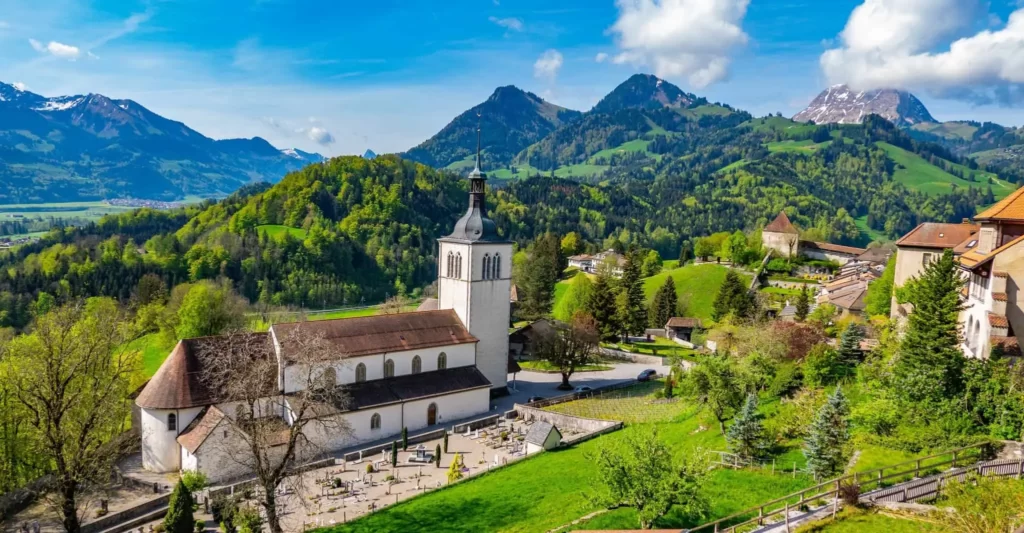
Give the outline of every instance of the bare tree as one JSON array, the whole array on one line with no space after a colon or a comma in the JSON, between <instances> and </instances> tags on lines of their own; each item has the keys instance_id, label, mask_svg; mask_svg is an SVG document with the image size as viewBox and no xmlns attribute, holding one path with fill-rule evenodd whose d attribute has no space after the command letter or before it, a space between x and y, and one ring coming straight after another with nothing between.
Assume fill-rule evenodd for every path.
<instances>
[{"instance_id":1,"label":"bare tree","mask_svg":"<svg viewBox=\"0 0 1024 533\"><path fill-rule=\"evenodd\" d=\"M409 304L409 300L404 296L399 294L395 296L387 298L380 308L381 314L397 314L402 313Z\"/></svg>"},{"instance_id":2,"label":"bare tree","mask_svg":"<svg viewBox=\"0 0 1024 533\"><path fill-rule=\"evenodd\" d=\"M216 441L222 455L240 472L254 474L259 485L258 500L266 515L268 526L273 533L283 532L277 507L277 490L284 483L293 481L301 486L301 479L290 474L294 467L327 451L329 438L339 443L352 432L340 413L346 409L347 397L343 388L336 384L336 357L329 341L320 334L308 331L299 324L279 338L281 367L269 337L261 334L233 334L218 338L218 347L200 351L201 380L222 402L218 408L223 408L223 423L229 428L229 437ZM278 388L279 372L283 379L285 390Z\"/></svg>"},{"instance_id":3,"label":"bare tree","mask_svg":"<svg viewBox=\"0 0 1024 533\"><path fill-rule=\"evenodd\" d=\"M4 363L10 390L29 415L30 423L39 434L39 453L52 464L54 490L46 497L61 517L64 530L73 533L80 530L84 506L80 500L84 490L109 482L113 464L129 446L125 431L131 408L129 397L133 385L138 385L138 353L125 348L131 337L130 322L112 299L94 299L85 304L80 303L64 306L40 317L31 333L15 338L5 346Z\"/></svg>"},{"instance_id":4,"label":"bare tree","mask_svg":"<svg viewBox=\"0 0 1024 533\"><path fill-rule=\"evenodd\" d=\"M554 328L544 332L537 342L536 352L538 356L548 361L559 369L562 377L562 382L558 388L562 390L572 389L569 380L578 367L585 365L590 361L600 337L597 321L589 314L578 312L573 317L570 324L556 323Z\"/></svg>"}]
</instances>

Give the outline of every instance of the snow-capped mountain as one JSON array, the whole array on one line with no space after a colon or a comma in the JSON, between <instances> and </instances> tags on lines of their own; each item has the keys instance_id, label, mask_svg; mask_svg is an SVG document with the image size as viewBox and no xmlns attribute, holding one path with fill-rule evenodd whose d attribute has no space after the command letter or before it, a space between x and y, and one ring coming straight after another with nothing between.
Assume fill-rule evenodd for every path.
<instances>
[{"instance_id":1,"label":"snow-capped mountain","mask_svg":"<svg viewBox=\"0 0 1024 533\"><path fill-rule=\"evenodd\" d=\"M0 203L56 201L126 197L169 200L191 195L205 196L227 194L241 186L256 181L279 181L286 173L324 159L320 155L294 150L290 154L280 150L261 138L216 140L207 137L179 122L164 118L132 100L114 99L98 94L46 97L0 82Z\"/></svg>"},{"instance_id":2,"label":"snow-capped mountain","mask_svg":"<svg viewBox=\"0 0 1024 533\"><path fill-rule=\"evenodd\" d=\"M804 122L811 121L819 124L830 123L860 123L868 114L877 114L899 125L908 126L925 122L935 122L923 103L910 92L886 89L867 91L854 91L845 85L835 85L823 91L812 101L808 107L794 116L792 120Z\"/></svg>"}]
</instances>

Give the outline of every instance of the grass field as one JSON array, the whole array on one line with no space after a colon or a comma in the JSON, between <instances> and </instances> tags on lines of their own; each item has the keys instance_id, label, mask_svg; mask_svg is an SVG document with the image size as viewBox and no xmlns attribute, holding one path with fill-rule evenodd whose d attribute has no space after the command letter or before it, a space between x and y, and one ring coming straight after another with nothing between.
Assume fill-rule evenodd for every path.
<instances>
[{"instance_id":1,"label":"grass field","mask_svg":"<svg viewBox=\"0 0 1024 533\"><path fill-rule=\"evenodd\" d=\"M942 123L922 123L916 124L910 129L929 133L949 139L954 139L971 140L978 127L962 122L951 121Z\"/></svg>"},{"instance_id":2,"label":"grass field","mask_svg":"<svg viewBox=\"0 0 1024 533\"><path fill-rule=\"evenodd\" d=\"M712 305L720 287L724 281L728 269L724 266L713 264L691 265L664 271L654 276L644 279L644 291L647 298L652 298L655 293L665 282L669 276L673 277L678 296L687 301L687 316L699 318L705 321L711 321ZM741 275L745 283L749 283L749 277Z\"/></svg>"},{"instance_id":3,"label":"grass field","mask_svg":"<svg viewBox=\"0 0 1024 533\"><path fill-rule=\"evenodd\" d=\"M779 131L792 136L805 135L813 132L816 126L805 123L795 122L790 119L781 117L772 116L749 120L744 125L751 126L754 131Z\"/></svg>"},{"instance_id":4,"label":"grass field","mask_svg":"<svg viewBox=\"0 0 1024 533\"><path fill-rule=\"evenodd\" d=\"M174 347L174 343L168 343L164 341L160 333L152 333L137 339L128 345L128 349L139 351L141 356L143 371L147 378L153 376Z\"/></svg>"},{"instance_id":5,"label":"grass field","mask_svg":"<svg viewBox=\"0 0 1024 533\"><path fill-rule=\"evenodd\" d=\"M907 517L900 517L883 514L876 512L851 509L844 509L837 517L835 521L829 519L818 524L798 529L802 533L855 533L874 532L897 533L935 533L949 531L941 526L922 520L917 520Z\"/></svg>"},{"instance_id":6,"label":"grass field","mask_svg":"<svg viewBox=\"0 0 1024 533\"><path fill-rule=\"evenodd\" d=\"M533 360L529 361L519 361L519 364L523 370L534 370L546 372L556 372L560 369L548 361L544 360ZM577 367L574 371L579 372L606 371L614 367L598 364L590 364Z\"/></svg>"},{"instance_id":7,"label":"grass field","mask_svg":"<svg viewBox=\"0 0 1024 533\"><path fill-rule=\"evenodd\" d=\"M298 239L305 239L307 232L305 229L292 227L281 225L261 225L256 227L259 232L263 233L272 238L278 239L279 238L286 233Z\"/></svg>"},{"instance_id":8,"label":"grass field","mask_svg":"<svg viewBox=\"0 0 1024 533\"><path fill-rule=\"evenodd\" d=\"M719 431L699 418L692 407L679 400L657 404L643 394L659 390L662 384L654 382L635 389L620 391L618 401L608 400L597 413L649 412L652 406L659 405L658 423L640 423L570 448L542 453L538 456L387 508L352 523L330 528L335 532L422 531L469 532L542 532L568 523L599 508L587 497L597 479L589 455L600 448L617 445L629 433L657 428L659 438L670 445L674 453L680 455L699 449L724 449L724 439ZM719 518L769 499L787 494L813 484L807 476L774 475L759 471L732 471L718 469L710 474L707 490L712 502L712 517ZM575 529L634 529L639 524L633 509L617 509L579 525ZM688 527L702 521L671 512L655 525L661 527ZM591 409L580 405L599 400L581 400L558 406L566 410Z\"/></svg>"},{"instance_id":9,"label":"grass field","mask_svg":"<svg viewBox=\"0 0 1024 533\"><path fill-rule=\"evenodd\" d=\"M992 189L996 199L1001 199L1016 189L1013 185L1000 179L993 174L981 171L971 171L965 167L957 165L952 165L964 172L974 172L977 181L973 182L959 178L932 164L921 157L896 146L886 143L880 142L876 144L885 151L888 157L900 166L894 173L894 179L911 189L916 190L929 194L938 194L947 193L952 190L954 184L960 188L974 187L983 188L987 186L987 181L990 176L993 180Z\"/></svg>"},{"instance_id":10,"label":"grass field","mask_svg":"<svg viewBox=\"0 0 1024 533\"><path fill-rule=\"evenodd\" d=\"M828 146L833 141L826 141L819 144L807 139L798 141L790 140L767 143L766 146L770 152L792 152L810 154Z\"/></svg>"},{"instance_id":11,"label":"grass field","mask_svg":"<svg viewBox=\"0 0 1024 533\"><path fill-rule=\"evenodd\" d=\"M866 244L875 241L885 241L890 240L882 233L876 230L869 228L867 224L867 215L864 215L855 219L855 224L860 231L862 236L862 242L857 244Z\"/></svg>"}]
</instances>

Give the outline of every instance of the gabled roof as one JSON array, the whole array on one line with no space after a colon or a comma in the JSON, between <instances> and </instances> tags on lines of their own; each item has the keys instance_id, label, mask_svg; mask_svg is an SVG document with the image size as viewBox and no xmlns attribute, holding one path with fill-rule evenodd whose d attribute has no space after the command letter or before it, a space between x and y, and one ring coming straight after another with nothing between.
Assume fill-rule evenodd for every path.
<instances>
[{"instance_id":1,"label":"gabled roof","mask_svg":"<svg viewBox=\"0 0 1024 533\"><path fill-rule=\"evenodd\" d=\"M264 357L273 357L273 352L266 333L253 333L241 335L230 335L180 340L170 354L136 399L136 404L142 408L155 409L181 409L214 404L222 400L208 390L202 379L202 357L203 353L223 351L224 343L251 343L255 347L266 346ZM268 383L263 385L271 393L275 384Z\"/></svg>"},{"instance_id":2,"label":"gabled roof","mask_svg":"<svg viewBox=\"0 0 1024 533\"><path fill-rule=\"evenodd\" d=\"M215 406L208 406L201 411L177 438L177 442L183 447L194 455L198 449L215 430L217 427L226 416L223 412Z\"/></svg>"},{"instance_id":3,"label":"gabled roof","mask_svg":"<svg viewBox=\"0 0 1024 533\"><path fill-rule=\"evenodd\" d=\"M699 318L679 317L671 317L666 324L665 328L698 328L703 327Z\"/></svg>"},{"instance_id":4,"label":"gabled roof","mask_svg":"<svg viewBox=\"0 0 1024 533\"><path fill-rule=\"evenodd\" d=\"M886 263L893 252L881 247L876 247L874 248L869 248L863 253L856 258L859 261L864 261L874 263Z\"/></svg>"},{"instance_id":5,"label":"gabled roof","mask_svg":"<svg viewBox=\"0 0 1024 533\"><path fill-rule=\"evenodd\" d=\"M979 266L987 263L997 255L1011 248L1024 241L1024 234L993 250L986 254L982 253L976 249L970 251L959 256L959 261L962 266L968 269L973 269Z\"/></svg>"},{"instance_id":6,"label":"gabled roof","mask_svg":"<svg viewBox=\"0 0 1024 533\"><path fill-rule=\"evenodd\" d=\"M330 320L276 324L271 328L278 342L285 343L291 334L321 335L336 348L335 356L342 358L382 353L479 342L464 326L454 310L448 309ZM285 344L282 348L283 356L288 362L288 348Z\"/></svg>"},{"instance_id":7,"label":"gabled roof","mask_svg":"<svg viewBox=\"0 0 1024 533\"><path fill-rule=\"evenodd\" d=\"M793 234L799 235L799 232L791 222L789 218L784 211L779 213L777 217L764 228L762 232L767 232Z\"/></svg>"},{"instance_id":8,"label":"gabled roof","mask_svg":"<svg viewBox=\"0 0 1024 533\"><path fill-rule=\"evenodd\" d=\"M989 208L975 216L973 220L980 221L1024 221L1024 187L1018 189L1005 198L996 203Z\"/></svg>"},{"instance_id":9,"label":"gabled roof","mask_svg":"<svg viewBox=\"0 0 1024 533\"><path fill-rule=\"evenodd\" d=\"M558 429L549 422L540 420L542 421L537 421L532 425L525 438L526 442L534 445L543 446L549 434L553 431L557 434L560 440L562 436Z\"/></svg>"},{"instance_id":10,"label":"gabled roof","mask_svg":"<svg viewBox=\"0 0 1024 533\"><path fill-rule=\"evenodd\" d=\"M799 245L800 249L804 250L808 249L813 250L845 254L853 256L859 256L867 251L863 248L853 247L824 242L804 241L800 241Z\"/></svg>"},{"instance_id":11,"label":"gabled roof","mask_svg":"<svg viewBox=\"0 0 1024 533\"><path fill-rule=\"evenodd\" d=\"M926 222L919 225L901 238L895 242L898 247L911 247L945 249L952 249L963 243L970 243L969 238L975 235L980 229L980 225L976 224L963 223L959 224Z\"/></svg>"},{"instance_id":12,"label":"gabled roof","mask_svg":"<svg viewBox=\"0 0 1024 533\"><path fill-rule=\"evenodd\" d=\"M438 309L438 299L434 298L425 298L417 308L416 311L433 311Z\"/></svg>"}]
</instances>

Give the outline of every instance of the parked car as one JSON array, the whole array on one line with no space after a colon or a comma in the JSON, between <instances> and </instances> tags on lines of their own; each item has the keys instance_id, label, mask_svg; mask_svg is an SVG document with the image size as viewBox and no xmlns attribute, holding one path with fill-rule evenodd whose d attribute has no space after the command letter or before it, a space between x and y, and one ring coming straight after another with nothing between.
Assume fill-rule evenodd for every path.
<instances>
[{"instance_id":1,"label":"parked car","mask_svg":"<svg viewBox=\"0 0 1024 533\"><path fill-rule=\"evenodd\" d=\"M657 376L657 371L653 369L644 369L638 376L636 380L642 382L649 381Z\"/></svg>"},{"instance_id":2,"label":"parked car","mask_svg":"<svg viewBox=\"0 0 1024 533\"><path fill-rule=\"evenodd\" d=\"M592 390L592 388L588 386L577 386L574 390L574 392L578 393L583 392L588 392Z\"/></svg>"},{"instance_id":3,"label":"parked car","mask_svg":"<svg viewBox=\"0 0 1024 533\"><path fill-rule=\"evenodd\" d=\"M532 403L538 401L544 400L546 398L542 396L532 396L528 398L527 403Z\"/></svg>"}]
</instances>

